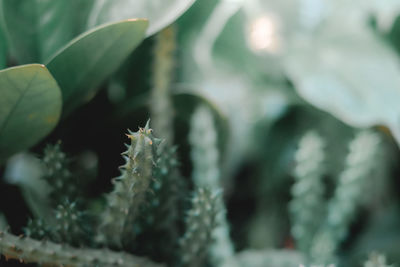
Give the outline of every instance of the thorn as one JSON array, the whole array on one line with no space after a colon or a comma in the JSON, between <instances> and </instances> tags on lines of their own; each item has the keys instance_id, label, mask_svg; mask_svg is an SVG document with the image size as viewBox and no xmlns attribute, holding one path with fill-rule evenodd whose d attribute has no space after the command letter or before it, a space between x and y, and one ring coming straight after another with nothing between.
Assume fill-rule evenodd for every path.
<instances>
[{"instance_id":1,"label":"thorn","mask_svg":"<svg viewBox=\"0 0 400 267\"><path fill-rule=\"evenodd\" d=\"M125 134L129 139L134 140L135 138L133 135L129 134Z\"/></svg>"}]
</instances>

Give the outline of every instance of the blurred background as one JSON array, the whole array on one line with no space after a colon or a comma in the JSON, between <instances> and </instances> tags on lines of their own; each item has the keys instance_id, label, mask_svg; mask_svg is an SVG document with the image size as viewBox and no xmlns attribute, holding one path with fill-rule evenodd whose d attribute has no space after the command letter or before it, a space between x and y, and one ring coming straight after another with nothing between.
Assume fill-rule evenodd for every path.
<instances>
[{"instance_id":1,"label":"blurred background","mask_svg":"<svg viewBox=\"0 0 400 267\"><path fill-rule=\"evenodd\" d=\"M336 256L342 266L362 266L369 253L376 251L385 255L390 263L400 263L400 166L398 146L400 142L400 74L399 61L400 41L400 0L365 0L361 1L323 0L200 0L194 2L182 16L171 21L174 69L170 88L174 106L174 141L178 146L182 172L188 181L193 169L189 136L191 118L198 103L206 103L212 111L218 136L219 163L230 232L236 253L240 254L244 262L247 256L256 262L256 256L248 253L277 253L274 257L294 257L298 260L298 254L281 255L276 251L311 253L309 247L303 249L300 244L307 238L295 231L297 223L323 225L328 213L338 214L350 207L337 246ZM60 139L67 154L72 155L82 175L96 181L96 186L88 187L88 196L94 198L111 189L110 178L117 176L122 160L118 155L124 150L123 141L125 129L144 125L151 113L147 104L151 95L154 55L158 29L154 30L115 73L102 86L102 90L87 104L59 124L53 133L27 153L15 155L1 168L0 209L14 232L20 232L36 208L31 206L29 198L39 202L46 185L40 185L40 171L35 166L38 157L47 143L55 143ZM315 163L314 169L320 179L312 180L299 195L295 186L304 173L295 169L308 159ZM366 178L344 183L344 172L350 169ZM302 197L321 191L319 198L308 200L299 206L292 204ZM319 217L306 209L319 204L326 211ZM371 158L354 162L348 155L354 152ZM9 66L17 64L18 60L11 55L7 60ZM343 198L337 196L338 188L352 189L350 193L344 189ZM373 134L373 141L359 135L366 132ZM353 139L359 137L363 140L357 147ZM305 139L310 132L318 136ZM375 150L369 153L371 142ZM261 263L252 266L271 266ZM335 228L327 222L327 229ZM305 222L298 217L306 216Z\"/></svg>"}]
</instances>

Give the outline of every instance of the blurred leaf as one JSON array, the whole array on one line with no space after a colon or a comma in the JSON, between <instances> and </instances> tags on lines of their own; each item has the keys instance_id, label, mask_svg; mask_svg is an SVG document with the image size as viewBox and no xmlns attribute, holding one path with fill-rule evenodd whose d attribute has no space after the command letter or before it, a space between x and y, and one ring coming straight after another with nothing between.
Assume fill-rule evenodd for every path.
<instances>
[{"instance_id":1,"label":"blurred leaf","mask_svg":"<svg viewBox=\"0 0 400 267\"><path fill-rule=\"evenodd\" d=\"M145 18L150 21L150 25L147 31L147 36L152 35L172 23L186 11L196 0L134 0L136 1L128 0L97 0L90 15L88 24L89 28L93 27L100 24L118 21L123 19L138 18Z\"/></svg>"},{"instance_id":2,"label":"blurred leaf","mask_svg":"<svg viewBox=\"0 0 400 267\"><path fill-rule=\"evenodd\" d=\"M26 149L35 144L48 134L55 126L59 120L61 109L61 92L56 82L47 69L42 65L34 64L10 68L0 71L0 163L9 156L19 151Z\"/></svg>"},{"instance_id":3,"label":"blurred leaf","mask_svg":"<svg viewBox=\"0 0 400 267\"><path fill-rule=\"evenodd\" d=\"M7 53L7 41L4 29L3 16L2 7L0 3L0 70L6 67Z\"/></svg>"},{"instance_id":4,"label":"blurred leaf","mask_svg":"<svg viewBox=\"0 0 400 267\"><path fill-rule=\"evenodd\" d=\"M307 40L298 41L290 52L285 62L287 73L294 83L296 89L301 96L315 106L332 114L350 125L357 127L368 127L383 124L390 128L400 144L400 109L398 103L400 96L400 74L397 55L389 46L367 29L357 27L352 30L341 30L335 28L325 27L322 33Z\"/></svg>"},{"instance_id":5,"label":"blurred leaf","mask_svg":"<svg viewBox=\"0 0 400 267\"><path fill-rule=\"evenodd\" d=\"M43 218L48 218L51 216L51 206L49 202L49 195L51 188L42 177L43 175L43 168L42 163L35 155L28 153L19 153L10 158L7 162L4 174L5 181L10 184L17 185L21 188L21 192L30 210L36 217Z\"/></svg>"},{"instance_id":6,"label":"blurred leaf","mask_svg":"<svg viewBox=\"0 0 400 267\"><path fill-rule=\"evenodd\" d=\"M73 40L53 57L48 64L49 69L56 79L60 86L63 94L64 108L64 116L83 103L88 101L95 95L97 87L111 74L119 67L128 56L139 44L143 39L148 24L147 20L138 19L136 20L127 20L102 26L85 33Z\"/></svg>"},{"instance_id":7,"label":"blurred leaf","mask_svg":"<svg viewBox=\"0 0 400 267\"><path fill-rule=\"evenodd\" d=\"M59 49L74 37L75 33L75 21L76 19L74 6L70 3L75 1L31 0L21 0L17 1L11 0L3 0L3 11L6 27L14 54L20 64L39 62L43 63Z\"/></svg>"},{"instance_id":8,"label":"blurred leaf","mask_svg":"<svg viewBox=\"0 0 400 267\"><path fill-rule=\"evenodd\" d=\"M392 26L396 18L400 13L400 1L396 0L388 0L384 1L368 0L370 1L366 1L369 5L368 9L366 13L367 14L374 14L377 19L377 21L378 25L381 30L386 31L390 30L391 26Z\"/></svg>"}]
</instances>

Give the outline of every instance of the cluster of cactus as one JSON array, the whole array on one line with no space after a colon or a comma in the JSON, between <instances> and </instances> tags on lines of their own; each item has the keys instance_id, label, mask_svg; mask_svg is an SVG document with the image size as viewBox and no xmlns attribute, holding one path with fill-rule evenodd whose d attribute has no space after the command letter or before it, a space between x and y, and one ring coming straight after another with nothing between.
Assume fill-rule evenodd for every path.
<instances>
[{"instance_id":1,"label":"cluster of cactus","mask_svg":"<svg viewBox=\"0 0 400 267\"><path fill-rule=\"evenodd\" d=\"M122 155L125 162L120 168L121 174L112 180L113 190L105 195L100 207L94 208L84 194L85 182L76 174L71 166L71 159L61 150L61 143L46 146L42 160L43 166L43 179L50 187L51 216L32 218L26 226L24 235L16 236L6 230L0 232L0 254L7 259L44 266L98 267L163 266L196 267L205 266L228 267L262 267L266 266L277 267L334 267L338 263L336 255L362 200L362 193L377 163L375 159L380 141L379 136L371 131L360 131L349 146L350 150L346 159L344 169L337 181L337 185L331 198L326 197L325 179L328 171L325 162L325 141L316 131L308 132L300 141L295 157L296 165L294 172L295 182L291 190L292 198L289 207L292 223L291 233L295 241L295 250L245 250L237 253L231 237L222 187L220 165L221 156L218 146L218 134L211 109L206 105L198 105L191 119L189 138L192 166L192 179L185 179L179 169L180 165L174 140L173 126L175 113L170 89L173 74L176 43L175 28L171 26L162 31L155 39L153 74L150 111L153 121L154 130L163 140L155 137L149 123L135 132L130 131L126 134L130 141ZM371 254L364 267L387 267L386 258L379 254Z\"/></svg>"},{"instance_id":2,"label":"cluster of cactus","mask_svg":"<svg viewBox=\"0 0 400 267\"><path fill-rule=\"evenodd\" d=\"M345 168L339 176L337 181L337 185L331 198L327 200L324 191L324 177L327 173L324 162L324 147L322 138L315 132L308 132L300 141L296 157L297 163L294 174L296 181L292 189L293 198L290 204L290 209L292 217L292 233L298 247L307 257L309 262L318 266L337 263L335 256L342 241L346 238L348 230L357 212L357 208L361 205L365 188L373 177L374 170L380 167L376 157L379 153L379 146L381 139L377 133L370 130L365 130L359 132L349 144L349 152L345 161Z\"/></svg>"},{"instance_id":3,"label":"cluster of cactus","mask_svg":"<svg viewBox=\"0 0 400 267\"><path fill-rule=\"evenodd\" d=\"M186 266L191 267L211 265L216 266L259 266L274 262L274 266L291 266L295 260L302 267L302 256L278 257L279 252L263 253L260 257L253 253L249 260L250 252L235 254L230 236L220 184L216 133L211 113L206 107L200 106L194 114L191 127L190 139L192 147L194 192L190 194L178 169L178 162L175 148L155 137L149 124L135 132L129 131L128 136L130 143L123 155L125 163L121 168L121 175L113 179L114 190L107 194L103 212L84 211L86 207L74 186L74 173L69 169L68 158L61 150L60 144L46 147L43 159L45 170L43 177L59 195L51 194L54 216L47 218L36 218L28 223L24 236L16 236L6 231L0 232L0 252L8 259L38 263L44 266L150 266ZM374 160L380 140L376 133L369 131L361 131L350 144L350 151L346 160L346 167L339 178L337 187L331 199L324 200L324 144L321 137L315 132L309 132L302 138L296 157L297 164L295 171L296 182L292 188L293 199L289 206L293 221L292 232L299 250L306 256L305 261L314 266L335 266L335 252L344 238L360 201L362 190L374 166ZM365 266L387 266L384 256L372 253ZM146 243L150 236L161 244ZM191 200L185 204L186 197ZM65 190L64 185L71 189Z\"/></svg>"},{"instance_id":4,"label":"cluster of cactus","mask_svg":"<svg viewBox=\"0 0 400 267\"><path fill-rule=\"evenodd\" d=\"M53 192L60 192L57 198L51 193L55 216L48 218L36 218L30 221L25 230L25 237L18 237L3 231L0 237L0 251L7 259L16 259L22 262L32 262L57 266L155 266L163 265L130 254L138 250L137 239L151 231L152 236L162 233L164 237L170 235L166 240L159 240L170 254L165 263L183 266L202 266L207 259L208 247L213 241L213 231L217 225L217 217L220 211L219 201L220 193L207 187L196 186L195 192L191 198L191 204L186 212L186 219L179 221L180 206L184 206L185 197L179 197L178 191L182 190L183 181L177 170L178 162L175 155L176 150L154 137L148 121L145 127L133 132L129 131L127 135L131 142L123 154L126 163L121 167L121 175L113 180L114 190L106 195L106 203L102 213L85 212L80 200L72 202L63 186L71 187L73 174L68 168L66 155L61 152L59 144L47 147L43 159L46 170L44 179L52 184ZM179 233L179 224L185 225L183 233ZM152 256L152 251L142 251L140 253L147 253L146 256ZM180 251L179 258L172 257L177 254L175 250ZM108 249L125 251L120 253L113 252ZM150 246L146 243L143 247Z\"/></svg>"}]
</instances>

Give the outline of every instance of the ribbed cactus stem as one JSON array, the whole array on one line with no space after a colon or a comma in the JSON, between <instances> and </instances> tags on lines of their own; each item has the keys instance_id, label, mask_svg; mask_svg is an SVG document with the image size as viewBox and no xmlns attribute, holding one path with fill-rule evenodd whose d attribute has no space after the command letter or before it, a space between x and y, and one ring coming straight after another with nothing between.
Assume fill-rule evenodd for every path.
<instances>
[{"instance_id":1,"label":"ribbed cactus stem","mask_svg":"<svg viewBox=\"0 0 400 267\"><path fill-rule=\"evenodd\" d=\"M145 127L134 133L130 131L127 136L131 139L131 143L123 154L126 163L121 167L122 171L121 175L114 180L114 189L107 197L108 205L101 218L102 223L99 232L98 241L108 246L121 248L126 240L129 244L135 237L134 224L145 202L146 196L149 191L149 186L153 178L153 166L155 165L156 151L161 140L154 138L148 122Z\"/></svg>"},{"instance_id":2,"label":"ribbed cactus stem","mask_svg":"<svg viewBox=\"0 0 400 267\"><path fill-rule=\"evenodd\" d=\"M191 148L191 157L193 164L193 169L192 176L196 185L201 186L219 187L220 185L219 155L217 144L217 133L214 122L214 119L210 109L207 106L201 105L195 111L191 119L191 125L189 137Z\"/></svg>"},{"instance_id":3,"label":"ribbed cactus stem","mask_svg":"<svg viewBox=\"0 0 400 267\"><path fill-rule=\"evenodd\" d=\"M321 137L315 131L310 131L301 138L298 149L295 155L296 166L294 171L295 183L291 190L293 198L289 205L292 222L292 227L291 232L296 241L296 244L299 250L306 254L308 254L314 236L323 218L324 206L324 185L322 180L324 172L323 162L325 157L324 150L324 143Z\"/></svg>"},{"instance_id":4,"label":"ribbed cactus stem","mask_svg":"<svg viewBox=\"0 0 400 267\"><path fill-rule=\"evenodd\" d=\"M372 171L379 167L376 163L376 156L378 152L380 141L378 134L371 131L366 130L359 132L349 145L350 150L346 160L346 166L344 170L340 175L337 187L333 197L328 204L328 209L326 219L323 225L315 237L311 251L311 256L315 263L328 263L334 261L334 255L340 243L347 235L348 229L356 213L356 209L360 203L365 192L364 189L371 175Z\"/></svg>"},{"instance_id":5,"label":"ribbed cactus stem","mask_svg":"<svg viewBox=\"0 0 400 267\"><path fill-rule=\"evenodd\" d=\"M217 217L219 210L217 203L218 203L220 196L220 191L212 191L207 188L197 188L192 198L192 206L187 215L186 220L186 231L180 242L180 256L182 261L182 265L186 267L195 267L206 266L206 261L209 248L213 238L212 234L217 224Z\"/></svg>"},{"instance_id":6,"label":"ribbed cactus stem","mask_svg":"<svg viewBox=\"0 0 400 267\"><path fill-rule=\"evenodd\" d=\"M155 40L154 52L153 73L153 87L151 93L151 100L150 109L153 122L153 127L159 136L163 136L168 144L172 144L174 132L173 131L173 120L174 112L170 90L175 64L176 39L175 26L171 25L156 35Z\"/></svg>"},{"instance_id":7,"label":"ribbed cactus stem","mask_svg":"<svg viewBox=\"0 0 400 267\"><path fill-rule=\"evenodd\" d=\"M175 232L176 229L172 229L178 218L178 204L179 194L182 194L182 178L178 170L179 163L177 159L176 151L176 147L171 147L164 143L160 148L158 152L157 163L153 173L155 179L151 186L152 193L149 196L149 205L145 215L146 220L154 227L158 229L167 229L170 233Z\"/></svg>"},{"instance_id":8,"label":"ribbed cactus stem","mask_svg":"<svg viewBox=\"0 0 400 267\"><path fill-rule=\"evenodd\" d=\"M124 267L137 267L141 266L146 267L160 267L164 265L154 263L144 258L135 256L129 254L113 252L109 250L101 249L74 248L66 245L62 245L46 241L39 241L26 237L20 237L4 232L0 232L0 254L4 255L7 259L13 259L28 263L38 263L44 265L57 267L61 266L76 267L86 267L90 266L105 267L115 267L119 266Z\"/></svg>"},{"instance_id":9,"label":"ribbed cactus stem","mask_svg":"<svg viewBox=\"0 0 400 267\"><path fill-rule=\"evenodd\" d=\"M191 156L193 164L193 169L192 176L195 184L200 187L207 187L215 191L220 190L221 184L220 180L219 157L219 152L217 144L217 139L218 135L216 129L212 112L207 106L201 106L196 109L191 121L191 125L189 139L191 146ZM217 200L217 207L220 211L217 216L217 226L213 233L214 240L210 248L210 256L212 263L216 266L224 266L228 261L231 266L235 262L231 260L234 256L234 247L229 232L230 228L226 218L226 209L222 197Z\"/></svg>"},{"instance_id":10,"label":"ribbed cactus stem","mask_svg":"<svg viewBox=\"0 0 400 267\"><path fill-rule=\"evenodd\" d=\"M70 161L65 153L61 149L61 143L59 142L54 145L47 145L44 151L44 155L42 161L44 165L44 174L43 178L51 187L51 192L50 196L52 200L53 204L58 205L56 204L63 202L66 198L74 199L78 194L78 190L76 182L70 169Z\"/></svg>"},{"instance_id":11,"label":"ribbed cactus stem","mask_svg":"<svg viewBox=\"0 0 400 267\"><path fill-rule=\"evenodd\" d=\"M76 202L71 202L66 199L63 203L59 204L55 210L55 225L54 230L55 240L61 242L65 242L71 245L79 245L86 244L90 238L88 231L84 228L85 222L85 217L83 212L78 209Z\"/></svg>"}]
</instances>

